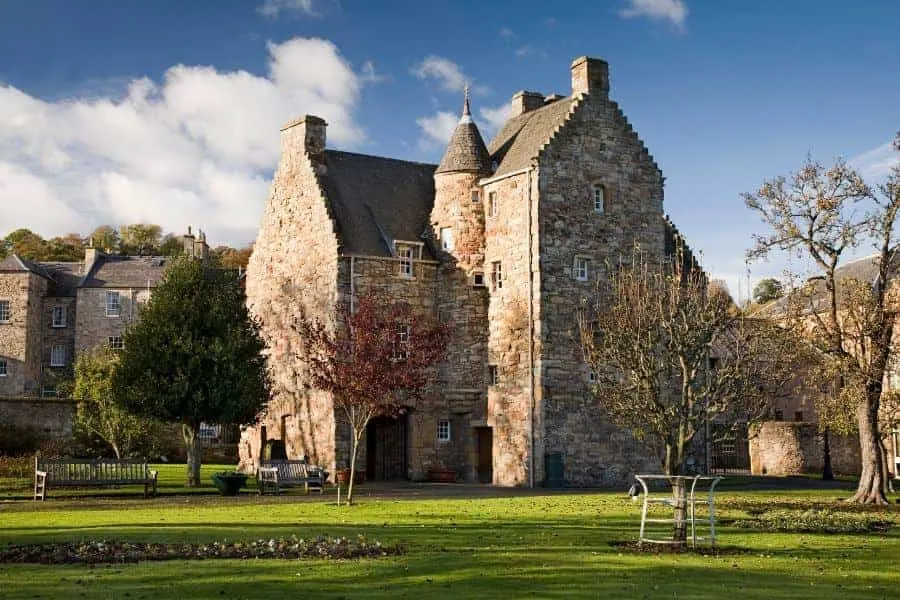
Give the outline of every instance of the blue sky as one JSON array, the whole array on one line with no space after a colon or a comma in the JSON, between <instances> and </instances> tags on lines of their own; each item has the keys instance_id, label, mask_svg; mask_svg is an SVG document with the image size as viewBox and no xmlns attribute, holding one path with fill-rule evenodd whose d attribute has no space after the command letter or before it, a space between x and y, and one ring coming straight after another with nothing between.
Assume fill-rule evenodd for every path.
<instances>
[{"instance_id":1,"label":"blue sky","mask_svg":"<svg viewBox=\"0 0 900 600\"><path fill-rule=\"evenodd\" d=\"M511 95L521 89L568 94L570 60L581 55L601 56L611 63L611 97L618 101L667 176L665 207L714 276L726 278L735 295L751 233L760 227L738 197L767 178L796 169L808 153L825 162L844 155L873 179L886 172L889 142L900 125L900 2L805 0L753 2L710 0L617 0L586 2L422 2L329 0L91 0L3 0L0 4L0 207L0 233L22 226L50 235L147 219L178 231L189 223L207 230L212 240L240 244L253 239L278 153L278 124L309 111L327 117L331 147L425 161L439 160L443 141L461 106L461 81L472 83L475 115L487 136L496 129ZM754 279L781 271L782 262L753 266Z\"/></svg>"}]
</instances>

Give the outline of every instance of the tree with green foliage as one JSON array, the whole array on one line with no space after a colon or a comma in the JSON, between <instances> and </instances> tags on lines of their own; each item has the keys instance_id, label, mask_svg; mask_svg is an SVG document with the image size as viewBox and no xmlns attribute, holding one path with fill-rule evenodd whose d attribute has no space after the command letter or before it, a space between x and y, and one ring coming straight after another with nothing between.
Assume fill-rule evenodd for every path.
<instances>
[{"instance_id":1,"label":"tree with green foliage","mask_svg":"<svg viewBox=\"0 0 900 600\"><path fill-rule=\"evenodd\" d=\"M120 228L122 254L142 256L155 254L162 240L162 227L156 224L133 224L131 225L125 225Z\"/></svg>"},{"instance_id":2,"label":"tree with green foliage","mask_svg":"<svg viewBox=\"0 0 900 600\"><path fill-rule=\"evenodd\" d=\"M753 289L753 299L755 303L762 304L767 303L773 300L783 297L783 286L781 282L773 278L767 278L760 281Z\"/></svg>"},{"instance_id":3,"label":"tree with green foliage","mask_svg":"<svg viewBox=\"0 0 900 600\"><path fill-rule=\"evenodd\" d=\"M90 437L99 438L111 448L117 459L121 459L132 456L155 445L160 428L156 421L136 415L124 409L118 401L112 387L114 373L118 363L118 354L105 345L81 354L75 364L75 378L72 396L77 401L75 427L78 432Z\"/></svg>"},{"instance_id":4,"label":"tree with green foliage","mask_svg":"<svg viewBox=\"0 0 900 600\"><path fill-rule=\"evenodd\" d=\"M39 235L26 228L21 228L11 232L4 238L0 244L4 250L5 255L15 254L25 259L32 260L41 260L45 251L46 241Z\"/></svg>"},{"instance_id":5,"label":"tree with green foliage","mask_svg":"<svg viewBox=\"0 0 900 600\"><path fill-rule=\"evenodd\" d=\"M127 410L181 424L188 457L188 486L199 485L201 454L199 432L201 423L242 424L253 422L269 397L269 384L262 352L264 348L257 324L248 313L240 286L233 272L212 268L203 261L182 257L174 261L142 311L140 320L124 333L119 367L115 372L113 388Z\"/></svg>"},{"instance_id":6,"label":"tree with green foliage","mask_svg":"<svg viewBox=\"0 0 900 600\"><path fill-rule=\"evenodd\" d=\"M108 225L103 225L96 228L88 237L90 242L94 248L98 248L108 253L114 253L118 251L120 244L120 239L119 234L116 229Z\"/></svg>"}]
</instances>

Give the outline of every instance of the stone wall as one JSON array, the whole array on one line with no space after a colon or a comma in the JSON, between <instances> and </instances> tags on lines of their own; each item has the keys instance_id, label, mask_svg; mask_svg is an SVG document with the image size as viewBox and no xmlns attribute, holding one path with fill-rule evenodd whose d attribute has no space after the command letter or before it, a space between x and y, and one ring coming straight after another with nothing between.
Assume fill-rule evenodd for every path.
<instances>
[{"instance_id":1,"label":"stone wall","mask_svg":"<svg viewBox=\"0 0 900 600\"><path fill-rule=\"evenodd\" d=\"M290 125L282 131L281 159L273 181L256 242L248 265L246 285L248 308L261 324L261 332L267 345L268 363L273 385L273 399L257 426L243 429L240 445L240 461L243 468L250 470L258 460L263 426L268 439L280 439L283 419L286 431L295 437L290 447L296 458L303 454L333 472L335 464L335 420L330 395L304 389L302 385L302 364L295 358L301 342L291 328L294 317L302 312L313 317L331 318L338 300L337 290L339 241L327 201L319 183L317 169L324 168L319 154L324 148L324 139L309 146L308 135L313 134L302 121Z\"/></svg>"},{"instance_id":2,"label":"stone wall","mask_svg":"<svg viewBox=\"0 0 900 600\"><path fill-rule=\"evenodd\" d=\"M0 355L7 360L7 375L0 378L0 397L38 396L41 367L41 345L33 340L40 340L42 299L47 290L47 280L28 272L0 274L0 299L10 301L10 322L0 323Z\"/></svg>"},{"instance_id":3,"label":"stone wall","mask_svg":"<svg viewBox=\"0 0 900 600\"><path fill-rule=\"evenodd\" d=\"M70 297L48 297L43 299L42 306L41 340L42 386L45 390L56 389L60 383L72 380L74 376L76 313L76 298ZM51 354L54 346L61 346L65 348L65 365L61 367L51 365ZM53 311L54 307L63 307L66 311L66 318L65 327L53 327Z\"/></svg>"},{"instance_id":4,"label":"stone wall","mask_svg":"<svg viewBox=\"0 0 900 600\"><path fill-rule=\"evenodd\" d=\"M46 399L0 398L0 416L19 427L33 429L40 437L70 437L73 433L76 404L68 400Z\"/></svg>"},{"instance_id":5,"label":"stone wall","mask_svg":"<svg viewBox=\"0 0 900 600\"><path fill-rule=\"evenodd\" d=\"M538 231L540 242L540 370L542 384L539 397L543 437L536 440L536 454L563 453L566 479L575 485L622 484L635 470L658 469L658 458L643 444L635 443L631 435L607 425L587 391L588 375L578 339L577 314L582 302L591 303L596 296L598 278L604 278L607 268L630 256L636 244L652 260L661 257L664 249L663 176L617 105L600 92L581 97L567 121L541 153L539 167ZM588 259L588 280L579 282L573 273L576 257ZM594 210L594 186L603 186L604 198L602 213ZM543 479L543 460L539 460L538 482Z\"/></svg>"},{"instance_id":6,"label":"stone wall","mask_svg":"<svg viewBox=\"0 0 900 600\"><path fill-rule=\"evenodd\" d=\"M122 336L126 329L139 318L140 306L149 300L150 291L144 288L78 288L77 295L75 321L75 353L108 343L110 337ZM107 292L118 292L120 304L119 316L107 316Z\"/></svg>"},{"instance_id":7,"label":"stone wall","mask_svg":"<svg viewBox=\"0 0 900 600\"><path fill-rule=\"evenodd\" d=\"M782 476L806 473L821 473L823 466L823 441L815 423L768 421L753 429L750 434L751 473L755 475L771 475ZM861 466L858 439L854 436L842 436L831 434L829 440L832 468L836 474L859 474Z\"/></svg>"}]
</instances>

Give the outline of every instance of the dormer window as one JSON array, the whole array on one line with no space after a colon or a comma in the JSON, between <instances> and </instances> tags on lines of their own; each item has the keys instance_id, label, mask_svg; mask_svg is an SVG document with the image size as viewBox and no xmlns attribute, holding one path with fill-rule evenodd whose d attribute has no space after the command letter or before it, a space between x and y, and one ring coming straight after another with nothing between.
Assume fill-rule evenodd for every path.
<instances>
[{"instance_id":1,"label":"dormer window","mask_svg":"<svg viewBox=\"0 0 900 600\"><path fill-rule=\"evenodd\" d=\"M395 254L399 261L399 276L412 279L415 275L414 266L414 261L421 259L422 243L418 242L404 241L394 241Z\"/></svg>"},{"instance_id":2,"label":"dormer window","mask_svg":"<svg viewBox=\"0 0 900 600\"><path fill-rule=\"evenodd\" d=\"M594 211L599 214L603 214L605 212L606 190L605 186L601 184L594 184L593 189L593 201Z\"/></svg>"}]
</instances>

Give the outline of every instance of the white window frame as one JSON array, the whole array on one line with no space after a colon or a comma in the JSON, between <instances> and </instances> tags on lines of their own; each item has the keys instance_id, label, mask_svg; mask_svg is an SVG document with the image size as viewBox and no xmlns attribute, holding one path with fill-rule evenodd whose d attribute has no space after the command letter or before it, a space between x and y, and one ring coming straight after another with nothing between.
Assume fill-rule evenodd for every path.
<instances>
[{"instance_id":1,"label":"white window frame","mask_svg":"<svg viewBox=\"0 0 900 600\"><path fill-rule=\"evenodd\" d=\"M410 278L414 278L414 259L415 253L413 247L409 246L401 246L398 250L398 255L400 259L399 264L399 273L401 277Z\"/></svg>"},{"instance_id":2,"label":"white window frame","mask_svg":"<svg viewBox=\"0 0 900 600\"><path fill-rule=\"evenodd\" d=\"M495 261L491 263L492 270L491 271L491 281L493 289L502 289L503 283L502 261Z\"/></svg>"},{"instance_id":3,"label":"white window frame","mask_svg":"<svg viewBox=\"0 0 900 600\"><path fill-rule=\"evenodd\" d=\"M437 425L437 438L439 442L448 442L452 441L452 427L450 419L439 419Z\"/></svg>"},{"instance_id":4,"label":"white window frame","mask_svg":"<svg viewBox=\"0 0 900 600\"><path fill-rule=\"evenodd\" d=\"M117 318L121 316L121 294L116 291L107 291L106 294L106 306L105 304L106 317L113 318ZM112 302L113 298L116 301Z\"/></svg>"},{"instance_id":5,"label":"white window frame","mask_svg":"<svg viewBox=\"0 0 900 600\"><path fill-rule=\"evenodd\" d=\"M9 368L8 361L5 357L0 357L0 377L7 377Z\"/></svg>"},{"instance_id":6,"label":"white window frame","mask_svg":"<svg viewBox=\"0 0 900 600\"><path fill-rule=\"evenodd\" d=\"M578 281L588 281L590 269L590 258L583 256L576 256L574 259L572 275L574 279Z\"/></svg>"},{"instance_id":7,"label":"white window frame","mask_svg":"<svg viewBox=\"0 0 900 600\"><path fill-rule=\"evenodd\" d=\"M604 214L606 210L606 193L607 191L606 186L601 183L595 183L592 188L592 195L594 212L598 214Z\"/></svg>"},{"instance_id":8,"label":"white window frame","mask_svg":"<svg viewBox=\"0 0 900 600\"><path fill-rule=\"evenodd\" d=\"M63 306L54 306L52 309L52 328L67 328L67 307Z\"/></svg>"},{"instance_id":9,"label":"white window frame","mask_svg":"<svg viewBox=\"0 0 900 600\"><path fill-rule=\"evenodd\" d=\"M107 341L108 346L111 350L115 351L119 351L124 349L124 342L122 336L118 335L119 336L108 336Z\"/></svg>"},{"instance_id":10,"label":"white window frame","mask_svg":"<svg viewBox=\"0 0 900 600\"><path fill-rule=\"evenodd\" d=\"M0 300L0 323L7 323L11 322L11 300Z\"/></svg>"},{"instance_id":11,"label":"white window frame","mask_svg":"<svg viewBox=\"0 0 900 600\"><path fill-rule=\"evenodd\" d=\"M499 208L498 200L498 196L496 191L488 192L488 216L492 217L497 216Z\"/></svg>"},{"instance_id":12,"label":"white window frame","mask_svg":"<svg viewBox=\"0 0 900 600\"><path fill-rule=\"evenodd\" d=\"M440 234L441 246L444 251L452 251L455 245L454 242L454 233L452 227L441 227L440 230Z\"/></svg>"},{"instance_id":13,"label":"white window frame","mask_svg":"<svg viewBox=\"0 0 900 600\"><path fill-rule=\"evenodd\" d=\"M410 355L411 326L407 324L402 324L398 326L397 337L397 345L394 358L398 360L406 360Z\"/></svg>"},{"instance_id":14,"label":"white window frame","mask_svg":"<svg viewBox=\"0 0 900 600\"><path fill-rule=\"evenodd\" d=\"M65 367L67 363L67 356L66 347L63 345L54 345L51 347L50 362L50 367Z\"/></svg>"}]
</instances>

